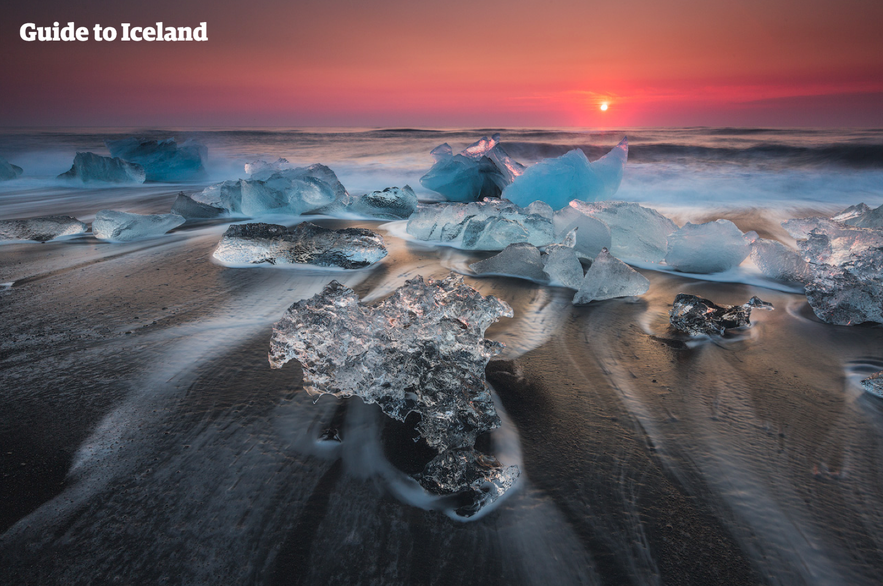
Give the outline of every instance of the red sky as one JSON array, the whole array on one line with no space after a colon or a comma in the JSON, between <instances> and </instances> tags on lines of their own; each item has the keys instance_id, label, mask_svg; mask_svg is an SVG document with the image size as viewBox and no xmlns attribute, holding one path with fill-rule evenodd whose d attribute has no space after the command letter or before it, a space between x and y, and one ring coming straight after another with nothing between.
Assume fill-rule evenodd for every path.
<instances>
[{"instance_id":1,"label":"red sky","mask_svg":"<svg viewBox=\"0 0 883 586\"><path fill-rule=\"evenodd\" d=\"M879 0L750 0L706 1L620 0L613 2L554 0L545 2L507 1L332 0L299 2L260 0L183 1L158 0L120 7L120 1L34 1L6 9L0 28L2 87L0 94L0 126L62 125L189 126L407 126L431 127L580 126L600 127L720 125L733 126L883 126L883 3ZM209 42L180 43L28 43L18 39L21 23L51 25L54 20L82 25L148 25L158 20L181 27L208 22ZM602 100L611 104L606 113L598 109Z\"/></svg>"}]
</instances>

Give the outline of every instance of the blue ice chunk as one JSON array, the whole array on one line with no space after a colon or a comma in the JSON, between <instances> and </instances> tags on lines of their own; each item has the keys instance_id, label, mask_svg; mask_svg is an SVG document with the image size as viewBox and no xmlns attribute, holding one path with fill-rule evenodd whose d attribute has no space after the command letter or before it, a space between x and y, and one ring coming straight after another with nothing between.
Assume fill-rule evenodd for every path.
<instances>
[{"instance_id":1,"label":"blue ice chunk","mask_svg":"<svg viewBox=\"0 0 883 586\"><path fill-rule=\"evenodd\" d=\"M111 155L132 163L136 163L144 167L147 181L182 181L199 179L205 176L204 162L207 158L207 149L203 144L190 140L178 145L174 138L158 140L131 137L117 140L106 140L105 143Z\"/></svg>"},{"instance_id":2,"label":"blue ice chunk","mask_svg":"<svg viewBox=\"0 0 883 586\"><path fill-rule=\"evenodd\" d=\"M97 182L120 183L143 183L145 179L145 171L141 165L125 161L117 157L105 157L89 152L78 152L75 157L72 168L57 177L61 179L78 179L85 183Z\"/></svg>"},{"instance_id":3,"label":"blue ice chunk","mask_svg":"<svg viewBox=\"0 0 883 586\"><path fill-rule=\"evenodd\" d=\"M665 263L683 272L706 274L725 271L737 266L747 257L751 250L751 243L732 221L726 220L717 220L701 224L688 223L668 238L668 249L665 258Z\"/></svg>"},{"instance_id":4,"label":"blue ice chunk","mask_svg":"<svg viewBox=\"0 0 883 586\"><path fill-rule=\"evenodd\" d=\"M523 172L524 168L521 164L511 159L501 145L499 133L490 138L484 137L454 156L450 146L445 143L432 150L431 155L437 160L429 172L420 179L421 184L426 188L444 195L450 201L466 202L479 201L486 197L499 197L504 188Z\"/></svg>"}]
</instances>

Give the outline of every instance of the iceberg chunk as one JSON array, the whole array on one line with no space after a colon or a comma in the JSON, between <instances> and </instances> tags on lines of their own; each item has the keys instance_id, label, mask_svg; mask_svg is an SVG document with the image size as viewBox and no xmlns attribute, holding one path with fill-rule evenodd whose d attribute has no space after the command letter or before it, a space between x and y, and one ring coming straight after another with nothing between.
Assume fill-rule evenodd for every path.
<instances>
[{"instance_id":1,"label":"iceberg chunk","mask_svg":"<svg viewBox=\"0 0 883 586\"><path fill-rule=\"evenodd\" d=\"M437 160L429 171L419 181L426 188L444 195L450 201L464 202L477 201L487 197L499 197L504 188L523 172L523 166L510 158L501 145L499 133L490 138L484 137L458 154L453 156L451 147L445 143L435 148L430 154Z\"/></svg>"},{"instance_id":2,"label":"iceberg chunk","mask_svg":"<svg viewBox=\"0 0 883 586\"><path fill-rule=\"evenodd\" d=\"M528 243L514 243L508 245L504 250L496 255L468 266L477 274L490 274L516 276L525 278L540 282L545 282L546 278L542 256L538 248Z\"/></svg>"},{"instance_id":3,"label":"iceberg chunk","mask_svg":"<svg viewBox=\"0 0 883 586\"><path fill-rule=\"evenodd\" d=\"M104 240L123 242L146 237L162 235L185 222L185 218L177 214L159 214L147 215L111 210L102 210L97 213L92 225L92 232L95 237Z\"/></svg>"},{"instance_id":4,"label":"iceberg chunk","mask_svg":"<svg viewBox=\"0 0 883 586\"><path fill-rule=\"evenodd\" d=\"M862 380L861 383L865 391L877 397L883 398L883 371L874 374L867 378Z\"/></svg>"},{"instance_id":5,"label":"iceberg chunk","mask_svg":"<svg viewBox=\"0 0 883 586\"><path fill-rule=\"evenodd\" d=\"M11 180L16 178L22 174L23 170L22 168L10 163L1 157L0 158L0 180Z\"/></svg>"},{"instance_id":6,"label":"iceberg chunk","mask_svg":"<svg viewBox=\"0 0 883 586\"><path fill-rule=\"evenodd\" d=\"M416 195L410 186L406 185L402 188L388 187L381 191L377 191L354 197L352 202L349 206L349 210L357 214L394 220L401 219L407 219L416 209L418 200Z\"/></svg>"},{"instance_id":7,"label":"iceberg chunk","mask_svg":"<svg viewBox=\"0 0 883 586\"><path fill-rule=\"evenodd\" d=\"M180 215L186 219L210 219L225 215L227 210L202 203L196 201L182 192L180 192L177 196L175 201L171 209L172 213Z\"/></svg>"},{"instance_id":8,"label":"iceberg chunk","mask_svg":"<svg viewBox=\"0 0 883 586\"><path fill-rule=\"evenodd\" d=\"M544 160L528 168L504 190L502 196L520 206L525 206L534 201L543 200L556 210L564 208L573 200L592 201L612 197L619 188L628 154L628 145L627 138L623 138L621 142L608 153L596 161L590 163L581 149L575 149L559 157Z\"/></svg>"},{"instance_id":9,"label":"iceberg chunk","mask_svg":"<svg viewBox=\"0 0 883 586\"><path fill-rule=\"evenodd\" d=\"M419 204L408 220L407 233L420 240L435 241L470 250L501 250L511 243L527 242L536 246L543 246L554 242L554 231L551 218L541 214L542 208L524 209L502 200L489 199L484 201L461 204Z\"/></svg>"},{"instance_id":10,"label":"iceberg chunk","mask_svg":"<svg viewBox=\"0 0 883 586\"><path fill-rule=\"evenodd\" d=\"M809 266L797 252L790 249L778 241L762 239L756 239L751 246L751 258L755 264L766 277L779 280L803 283L810 279L811 274Z\"/></svg>"},{"instance_id":11,"label":"iceberg chunk","mask_svg":"<svg viewBox=\"0 0 883 586\"><path fill-rule=\"evenodd\" d=\"M94 182L125 183L144 183L146 174L143 167L137 164L127 162L119 158L104 157L90 152L77 152L72 167L69 171L57 176L61 179L78 179L85 183Z\"/></svg>"},{"instance_id":12,"label":"iceberg chunk","mask_svg":"<svg viewBox=\"0 0 883 586\"><path fill-rule=\"evenodd\" d=\"M582 266L572 245L576 239L575 231L567 236L573 235L573 238L566 239L564 245L548 245L543 252L543 271L553 285L559 285L573 289L579 289L583 281L584 276Z\"/></svg>"},{"instance_id":13,"label":"iceberg chunk","mask_svg":"<svg viewBox=\"0 0 883 586\"><path fill-rule=\"evenodd\" d=\"M720 306L707 299L692 295L680 293L676 296L670 314L670 324L677 329L692 335L715 334L724 335L727 329L743 327L749 325L752 305L748 304L737 306Z\"/></svg>"},{"instance_id":14,"label":"iceberg chunk","mask_svg":"<svg viewBox=\"0 0 883 586\"><path fill-rule=\"evenodd\" d=\"M739 229L730 220L717 220L701 224L688 223L679 230L668 237L668 249L665 258L665 263L682 272L706 274L725 271L737 266L750 254L750 243Z\"/></svg>"},{"instance_id":15,"label":"iceberg chunk","mask_svg":"<svg viewBox=\"0 0 883 586\"><path fill-rule=\"evenodd\" d=\"M612 245L611 228L601 220L581 212L575 207L569 205L554 213L553 223L556 235L561 235L576 230L576 238L574 250L578 258L593 259L605 248L610 249ZM531 206L536 205L535 201Z\"/></svg>"},{"instance_id":16,"label":"iceberg chunk","mask_svg":"<svg viewBox=\"0 0 883 586\"><path fill-rule=\"evenodd\" d=\"M351 228L336 230L320 227L307 221L290 228L279 225L260 223L232 225L228 228L213 255L219 261L232 264L302 264L349 269L356 269L370 266L388 255L381 236L367 229Z\"/></svg>"},{"instance_id":17,"label":"iceberg chunk","mask_svg":"<svg viewBox=\"0 0 883 586\"><path fill-rule=\"evenodd\" d=\"M279 174L275 174L267 180L249 180L227 181L207 187L203 191L189 196L193 201L212 207L223 209L232 214L250 216L265 214L275 214L298 215L311 211L315 211L334 202L336 198L335 192L326 182L304 174L299 178L293 178Z\"/></svg>"},{"instance_id":18,"label":"iceberg chunk","mask_svg":"<svg viewBox=\"0 0 883 586\"><path fill-rule=\"evenodd\" d=\"M573 300L573 304L578 305L587 304L595 300L604 300L613 298L642 295L649 290L650 283L648 279L630 267L625 263L611 255L607 249L603 249L595 259L586 274Z\"/></svg>"},{"instance_id":19,"label":"iceberg chunk","mask_svg":"<svg viewBox=\"0 0 883 586\"><path fill-rule=\"evenodd\" d=\"M666 256L669 235L679 229L675 223L655 210L632 203L615 201L588 203L573 201L570 207L583 214L601 221L609 227L611 236L610 253L618 258L632 261L659 262Z\"/></svg>"},{"instance_id":20,"label":"iceberg chunk","mask_svg":"<svg viewBox=\"0 0 883 586\"><path fill-rule=\"evenodd\" d=\"M248 174L250 179L265 180L274 174L284 170L294 168L286 158L279 158L275 161L271 162L260 160L253 161L245 164L244 169L246 174Z\"/></svg>"},{"instance_id":21,"label":"iceberg chunk","mask_svg":"<svg viewBox=\"0 0 883 586\"><path fill-rule=\"evenodd\" d=\"M49 216L30 219L8 220L0 220L0 240L32 240L40 242L45 242L58 237L85 233L87 225L70 216Z\"/></svg>"},{"instance_id":22,"label":"iceberg chunk","mask_svg":"<svg viewBox=\"0 0 883 586\"><path fill-rule=\"evenodd\" d=\"M865 228L883 228L883 205L873 210L863 203L856 206L852 206L830 219L842 222L848 225Z\"/></svg>"},{"instance_id":23,"label":"iceberg chunk","mask_svg":"<svg viewBox=\"0 0 883 586\"><path fill-rule=\"evenodd\" d=\"M513 317L511 307L492 296L485 297L453 275L442 281L409 280L388 298L373 306L362 304L354 292L333 280L320 295L294 303L274 327L269 356L271 367L278 368L295 358L303 367L305 389L312 394L332 394L339 397L359 396L365 403L376 403L386 415L403 422L412 412L421 415L416 431L440 455L428 463L418 478L425 489L438 494L471 494L471 504L460 510L460 514L468 517L490 501L481 481L482 477L494 485L489 494L494 498L512 486L519 469L502 467L493 459L473 451L477 436L501 426L485 376L486 363L502 349L502 344L483 338L487 328L501 317Z\"/></svg>"},{"instance_id":24,"label":"iceberg chunk","mask_svg":"<svg viewBox=\"0 0 883 586\"><path fill-rule=\"evenodd\" d=\"M131 163L135 163L144 168L147 181L181 181L198 179L205 176L204 162L207 158L207 146L190 139L180 145L172 138L161 140L138 138L133 138L114 140L106 140L105 144L113 157L118 157Z\"/></svg>"}]
</instances>

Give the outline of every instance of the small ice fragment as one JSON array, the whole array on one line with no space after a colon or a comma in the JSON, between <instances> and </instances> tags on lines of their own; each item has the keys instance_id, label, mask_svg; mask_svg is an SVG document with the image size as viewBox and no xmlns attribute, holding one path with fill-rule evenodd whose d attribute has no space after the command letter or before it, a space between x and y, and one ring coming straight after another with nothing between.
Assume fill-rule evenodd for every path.
<instances>
[{"instance_id":1,"label":"small ice fragment","mask_svg":"<svg viewBox=\"0 0 883 586\"><path fill-rule=\"evenodd\" d=\"M877 397L883 398L883 371L880 371L861 381L861 383L865 391Z\"/></svg>"},{"instance_id":2,"label":"small ice fragment","mask_svg":"<svg viewBox=\"0 0 883 586\"><path fill-rule=\"evenodd\" d=\"M438 454L417 477L425 489L436 494L464 494L472 498L458 513L468 517L510 488L518 474L517 468L504 468L494 459L473 451L478 436L502 425L485 379L485 368L490 358L499 353L503 345L483 338L487 328L501 317L512 317L512 308L492 295L485 297L453 275L442 281L425 281L420 276L405 283L388 298L375 305L363 305L353 291L333 280L320 295L294 303L274 327L269 356L271 368L279 368L292 359L302 364L305 390L311 394L332 394L339 397L359 396L365 403L377 404L386 415L403 422L411 412L421 416L416 431Z\"/></svg>"},{"instance_id":3,"label":"small ice fragment","mask_svg":"<svg viewBox=\"0 0 883 586\"><path fill-rule=\"evenodd\" d=\"M670 323L674 328L692 335L715 334L723 335L727 329L743 327L749 325L752 306L748 304L736 306L719 306L707 299L692 295L680 293L676 296L670 314Z\"/></svg>"},{"instance_id":4,"label":"small ice fragment","mask_svg":"<svg viewBox=\"0 0 883 586\"><path fill-rule=\"evenodd\" d=\"M701 224L688 223L668 238L668 248L665 258L665 263L682 272L707 274L725 271L738 266L750 253L750 244L744 237L743 233L730 220L717 220Z\"/></svg>"},{"instance_id":5,"label":"small ice fragment","mask_svg":"<svg viewBox=\"0 0 883 586\"><path fill-rule=\"evenodd\" d=\"M0 220L0 240L32 240L40 242L45 242L58 237L84 233L87 229L87 225L70 216L50 216L29 219L11 220Z\"/></svg>"},{"instance_id":6,"label":"small ice fragment","mask_svg":"<svg viewBox=\"0 0 883 586\"><path fill-rule=\"evenodd\" d=\"M502 196L518 205L525 206L534 201L541 200L547 203L555 210L564 209L572 200L595 201L611 197L616 193L622 180L623 168L627 160L628 152L627 138L623 138L621 142L608 153L596 161L590 163L582 150L575 149L557 158L546 159L528 168L505 189Z\"/></svg>"},{"instance_id":7,"label":"small ice fragment","mask_svg":"<svg viewBox=\"0 0 883 586\"><path fill-rule=\"evenodd\" d=\"M143 167L135 163L130 163L118 158L105 157L89 152L77 152L73 164L70 170L57 177L61 179L78 179L85 183L94 182L125 183L144 183L146 174Z\"/></svg>"},{"instance_id":8,"label":"small ice fragment","mask_svg":"<svg viewBox=\"0 0 883 586\"><path fill-rule=\"evenodd\" d=\"M290 228L279 225L260 223L230 225L212 256L222 262L234 264L302 264L349 269L356 269L370 266L388 255L381 236L367 229L351 228L336 230L320 227L307 221Z\"/></svg>"},{"instance_id":9,"label":"small ice fragment","mask_svg":"<svg viewBox=\"0 0 883 586\"><path fill-rule=\"evenodd\" d=\"M172 213L180 215L186 219L209 219L218 217L226 214L227 210L217 207L195 201L181 191L177 196L175 201L171 209Z\"/></svg>"},{"instance_id":10,"label":"small ice fragment","mask_svg":"<svg viewBox=\"0 0 883 586\"><path fill-rule=\"evenodd\" d=\"M132 137L118 140L106 140L105 144L113 157L118 157L131 163L135 163L143 167L148 181L181 181L198 179L205 176L204 162L207 158L207 150L206 146L193 140L187 140L179 146L174 138L159 140Z\"/></svg>"},{"instance_id":11,"label":"small ice fragment","mask_svg":"<svg viewBox=\"0 0 883 586\"><path fill-rule=\"evenodd\" d=\"M418 201L416 195L410 186L406 185L402 188L392 187L355 197L349 206L349 210L357 214L388 219L407 219L416 209Z\"/></svg>"},{"instance_id":12,"label":"small ice fragment","mask_svg":"<svg viewBox=\"0 0 883 586\"><path fill-rule=\"evenodd\" d=\"M492 274L522 277L545 283L546 279L541 253L538 248L528 243L514 243L509 245L501 252L496 255L481 261L471 264L470 268L477 274Z\"/></svg>"},{"instance_id":13,"label":"small ice fragment","mask_svg":"<svg viewBox=\"0 0 883 586\"><path fill-rule=\"evenodd\" d=\"M543 252L543 271L552 285L558 285L579 290L584 278L582 266L573 247L569 245L570 240L576 240L576 230L569 233L563 244L559 245L548 245Z\"/></svg>"},{"instance_id":14,"label":"small ice fragment","mask_svg":"<svg viewBox=\"0 0 883 586\"><path fill-rule=\"evenodd\" d=\"M0 158L0 180L11 180L17 178L23 173L23 169L16 165L10 163L1 157Z\"/></svg>"},{"instance_id":15,"label":"small ice fragment","mask_svg":"<svg viewBox=\"0 0 883 586\"><path fill-rule=\"evenodd\" d=\"M661 262L667 252L668 236L679 229L675 223L655 210L629 202L609 201L590 203L575 201L569 205L578 212L601 221L609 227L611 240L610 253L618 258L632 261Z\"/></svg>"},{"instance_id":16,"label":"small ice fragment","mask_svg":"<svg viewBox=\"0 0 883 586\"><path fill-rule=\"evenodd\" d=\"M636 296L644 294L648 291L650 284L649 280L620 260L610 255L607 249L603 249L595 259L586 274L573 300L573 305L583 305L595 300L603 300L620 297Z\"/></svg>"},{"instance_id":17,"label":"small ice fragment","mask_svg":"<svg viewBox=\"0 0 883 586\"><path fill-rule=\"evenodd\" d=\"M151 236L155 236L163 234L185 222L185 218L177 214L159 214L147 215L111 210L102 210L97 213L92 225L92 232L95 237L104 240L123 242Z\"/></svg>"},{"instance_id":18,"label":"small ice fragment","mask_svg":"<svg viewBox=\"0 0 883 586\"><path fill-rule=\"evenodd\" d=\"M588 215L569 205L554 213L553 223L556 235L561 235L576 230L574 249L577 257L587 259L593 259L605 248L610 249L612 245L611 228L599 219ZM535 201L531 206L536 205Z\"/></svg>"},{"instance_id":19,"label":"small ice fragment","mask_svg":"<svg viewBox=\"0 0 883 586\"><path fill-rule=\"evenodd\" d=\"M499 197L503 189L522 173L524 168L521 164L511 159L500 144L500 137L497 133L490 139L484 137L458 154L453 156L451 147L445 143L432 150L430 154L435 158L436 162L420 180L421 184L426 188L444 195L450 201L464 202L477 201L487 197Z\"/></svg>"},{"instance_id":20,"label":"small ice fragment","mask_svg":"<svg viewBox=\"0 0 883 586\"><path fill-rule=\"evenodd\" d=\"M755 264L765 276L774 279L802 283L810 278L811 273L808 265L796 251L791 250L778 241L762 239L758 239L751 244L751 258Z\"/></svg>"},{"instance_id":21,"label":"small ice fragment","mask_svg":"<svg viewBox=\"0 0 883 586\"><path fill-rule=\"evenodd\" d=\"M769 302L764 301L756 296L752 296L746 304L752 308L757 309L769 310L773 310L774 308L773 304Z\"/></svg>"}]
</instances>

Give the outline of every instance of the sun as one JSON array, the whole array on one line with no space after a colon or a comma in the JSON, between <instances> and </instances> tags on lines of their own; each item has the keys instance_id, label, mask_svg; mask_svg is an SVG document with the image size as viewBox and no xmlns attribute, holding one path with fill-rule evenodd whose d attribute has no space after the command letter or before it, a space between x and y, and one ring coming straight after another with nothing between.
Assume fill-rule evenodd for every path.
<instances>
[{"instance_id":1,"label":"sun","mask_svg":"<svg viewBox=\"0 0 883 586\"><path fill-rule=\"evenodd\" d=\"M602 103L601 102L600 109L603 111L607 111L608 109L608 103L606 102Z\"/></svg>"}]
</instances>

